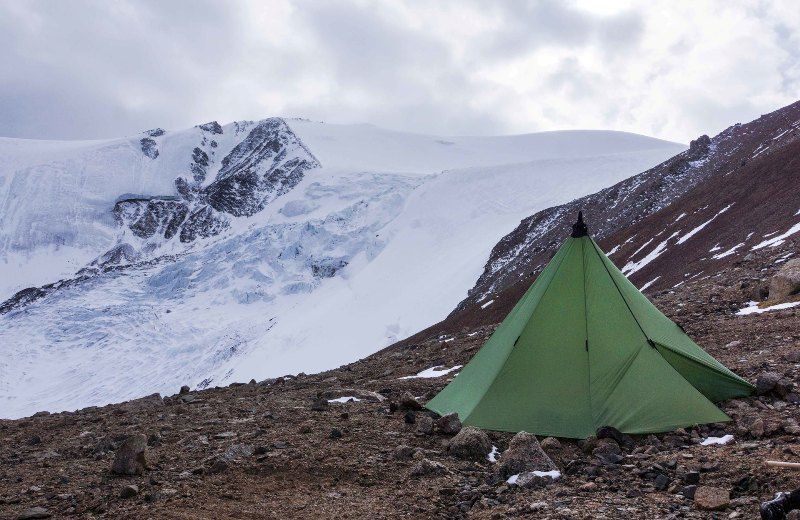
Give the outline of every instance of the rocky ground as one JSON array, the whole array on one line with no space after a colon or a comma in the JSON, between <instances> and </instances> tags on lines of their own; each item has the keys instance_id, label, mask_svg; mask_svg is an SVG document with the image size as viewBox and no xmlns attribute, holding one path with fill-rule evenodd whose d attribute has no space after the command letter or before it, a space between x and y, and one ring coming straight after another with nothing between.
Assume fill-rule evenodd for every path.
<instances>
[{"instance_id":1,"label":"rocky ground","mask_svg":"<svg viewBox=\"0 0 800 520\"><path fill-rule=\"evenodd\" d=\"M711 278L702 279L654 296L653 300L716 358L759 387L760 396L723 403L722 407L735 421L656 435L627 437L608 430L587 441L548 438L536 440L510 434L462 429L452 420L437 420L418 407L445 385L449 377L399 379L435 366L449 368L466 363L492 331L492 326L446 334L433 332L393 346L359 362L324 373L200 391L189 391L67 413L41 413L26 419L0 421L0 518L395 518L758 518L758 504L779 492L800 487L800 472L764 466L764 460L800 461L800 396L795 384L800 373L800 307L742 316L734 314L755 296L763 297L769 279L779 267L765 252ZM526 470L550 470L550 459L562 475L557 479L527 475ZM702 438L734 435L730 444L702 446ZM493 446L500 455L494 463L486 456ZM507 484L507 477L522 472L516 484Z\"/></svg>"}]
</instances>

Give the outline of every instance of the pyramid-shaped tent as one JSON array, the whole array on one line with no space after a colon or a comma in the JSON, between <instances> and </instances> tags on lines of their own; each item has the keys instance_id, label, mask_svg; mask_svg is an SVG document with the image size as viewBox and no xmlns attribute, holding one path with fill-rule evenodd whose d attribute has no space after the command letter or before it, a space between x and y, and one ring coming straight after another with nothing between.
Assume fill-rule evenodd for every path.
<instances>
[{"instance_id":1,"label":"pyramid-shaped tent","mask_svg":"<svg viewBox=\"0 0 800 520\"><path fill-rule=\"evenodd\" d=\"M645 433L667 431L686 426L731 420L713 402L752 394L753 387L701 349L673 322L665 316L619 271L588 235L581 216L569 237L540 275L482 348L449 385L427 404L429 409L442 414L457 412L464 424L487 429L576 438L591 436L601 426L613 426L625 433Z\"/></svg>"}]
</instances>

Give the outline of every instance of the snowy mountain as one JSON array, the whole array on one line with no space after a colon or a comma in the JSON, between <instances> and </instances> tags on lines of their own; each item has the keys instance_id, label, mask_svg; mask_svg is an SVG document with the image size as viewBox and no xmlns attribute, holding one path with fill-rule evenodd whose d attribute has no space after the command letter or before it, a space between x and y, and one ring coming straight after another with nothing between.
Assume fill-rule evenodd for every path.
<instances>
[{"instance_id":1,"label":"snowy mountain","mask_svg":"<svg viewBox=\"0 0 800 520\"><path fill-rule=\"evenodd\" d=\"M794 254L792 243L800 240L800 101L745 124L735 124L712 138L704 135L692 142L689 149L647 171L593 194L534 213L496 244L477 283L449 317L446 328L457 329L462 326L499 321L546 263L567 234L579 210L583 210L592 234L620 269L638 286L651 293L673 289L691 280L711 278L752 254L768 253L774 263L784 262ZM489 308L481 308L488 301L494 301Z\"/></svg>"},{"instance_id":2,"label":"snowy mountain","mask_svg":"<svg viewBox=\"0 0 800 520\"><path fill-rule=\"evenodd\" d=\"M88 142L64 142L0 139L0 299L0 343L5 347L0 366L0 417L21 416L42 409L59 410L122 400L187 384L204 387L333 367L358 359L445 317L476 282L495 242L528 215L598 190L645 169L684 149L681 145L621 132L575 131L494 137L440 137L393 132L368 125L337 125L273 118L255 122L209 123L181 131L152 130L131 138Z\"/></svg>"}]
</instances>

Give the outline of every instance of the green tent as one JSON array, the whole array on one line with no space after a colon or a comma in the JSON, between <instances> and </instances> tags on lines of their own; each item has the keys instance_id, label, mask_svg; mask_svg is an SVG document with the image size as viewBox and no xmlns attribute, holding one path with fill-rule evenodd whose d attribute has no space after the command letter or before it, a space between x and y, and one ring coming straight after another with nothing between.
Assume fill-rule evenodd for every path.
<instances>
[{"instance_id":1,"label":"green tent","mask_svg":"<svg viewBox=\"0 0 800 520\"><path fill-rule=\"evenodd\" d=\"M712 403L752 394L753 386L726 368L694 343L679 326L666 317L619 271L588 235L580 213L572 234L482 348L446 388L427 404L427 408L441 414L457 412L463 423L486 429L585 439L602 426L612 426L626 433L646 433L667 431L686 426L731 420Z\"/></svg>"}]
</instances>

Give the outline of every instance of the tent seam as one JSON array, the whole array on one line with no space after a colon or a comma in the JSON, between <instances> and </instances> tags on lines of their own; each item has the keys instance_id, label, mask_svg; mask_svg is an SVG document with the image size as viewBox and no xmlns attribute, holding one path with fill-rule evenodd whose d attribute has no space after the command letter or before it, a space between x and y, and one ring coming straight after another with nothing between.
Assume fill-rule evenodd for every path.
<instances>
[{"instance_id":1,"label":"tent seam","mask_svg":"<svg viewBox=\"0 0 800 520\"><path fill-rule=\"evenodd\" d=\"M491 383L475 402L475 405L470 410L465 419L462 419L462 422L466 422L494 385L500 375L507 364L508 359L514 351L516 347L512 346L500 365L500 369L495 373L491 380ZM564 260L569 254L575 242L571 242L569 248L562 257L554 270L556 274ZM538 306L547 293L552 283L552 278L551 278L541 295L533 310ZM523 329L518 336L517 340L520 338L526 327L523 327ZM525 326L527 326L527 320Z\"/></svg>"},{"instance_id":2,"label":"tent seam","mask_svg":"<svg viewBox=\"0 0 800 520\"><path fill-rule=\"evenodd\" d=\"M593 412L591 382L591 362L589 350L588 317L588 312L586 288L586 260L585 241L582 240L582 264L583 286L585 338L586 352L587 374L587 389L589 409L589 422L592 426L592 428L596 428L595 420Z\"/></svg>"}]
</instances>

